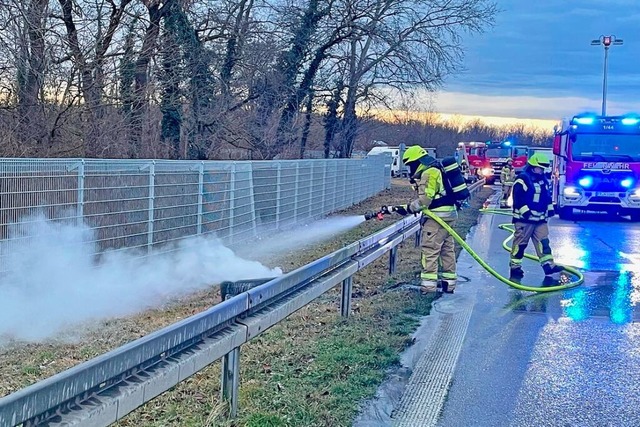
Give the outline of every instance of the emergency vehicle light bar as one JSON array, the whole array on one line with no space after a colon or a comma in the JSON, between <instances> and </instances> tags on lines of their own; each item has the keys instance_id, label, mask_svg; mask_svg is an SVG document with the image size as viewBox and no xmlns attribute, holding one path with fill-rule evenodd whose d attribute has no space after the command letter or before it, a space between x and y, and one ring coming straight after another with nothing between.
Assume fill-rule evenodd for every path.
<instances>
[{"instance_id":1,"label":"emergency vehicle light bar","mask_svg":"<svg viewBox=\"0 0 640 427\"><path fill-rule=\"evenodd\" d=\"M617 124L621 124L627 126L637 125L640 124L640 117L635 115L617 116L606 116L584 115L580 115L578 116L574 116L571 121L571 125L593 125L597 123L608 124L614 125Z\"/></svg>"}]
</instances>

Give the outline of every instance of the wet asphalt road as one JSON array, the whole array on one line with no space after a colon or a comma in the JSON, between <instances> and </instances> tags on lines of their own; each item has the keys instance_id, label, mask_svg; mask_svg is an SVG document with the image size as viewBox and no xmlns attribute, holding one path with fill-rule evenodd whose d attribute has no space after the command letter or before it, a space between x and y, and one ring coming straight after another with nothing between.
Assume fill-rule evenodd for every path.
<instances>
[{"instance_id":1,"label":"wet asphalt road","mask_svg":"<svg viewBox=\"0 0 640 427\"><path fill-rule=\"evenodd\" d=\"M640 299L640 224L596 214L576 216L575 221L564 221L554 218L550 223L551 244L557 262L579 267L585 274L585 284L575 289L547 294L535 294L513 290L488 275L466 254L460 255L458 272L469 279L455 294L474 294L476 301L438 426L640 426L640 328L637 322L640 317L637 304ZM470 239L473 248L502 274L508 273L508 253L500 246L507 233L498 229L496 225L509 221L509 217L485 215L481 220ZM544 280L540 266L525 259L523 284L540 286Z\"/></svg>"}]
</instances>

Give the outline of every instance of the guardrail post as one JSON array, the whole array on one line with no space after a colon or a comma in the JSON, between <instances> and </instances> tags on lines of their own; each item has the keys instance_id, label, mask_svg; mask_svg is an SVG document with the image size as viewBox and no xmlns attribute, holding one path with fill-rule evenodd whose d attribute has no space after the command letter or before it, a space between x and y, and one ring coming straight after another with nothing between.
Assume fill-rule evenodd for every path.
<instances>
[{"instance_id":1,"label":"guardrail post","mask_svg":"<svg viewBox=\"0 0 640 427\"><path fill-rule=\"evenodd\" d=\"M351 300L353 280L351 276L342 281L341 304L341 313L342 317L349 317L351 309Z\"/></svg>"},{"instance_id":2,"label":"guardrail post","mask_svg":"<svg viewBox=\"0 0 640 427\"><path fill-rule=\"evenodd\" d=\"M222 362L222 387L221 389L222 399L229 403L229 414L231 418L235 418L237 414L238 404L239 369L240 361L240 347L236 347L236 348L224 356Z\"/></svg>"},{"instance_id":3,"label":"guardrail post","mask_svg":"<svg viewBox=\"0 0 640 427\"><path fill-rule=\"evenodd\" d=\"M389 250L389 274L394 274L396 270L397 252L397 246L394 247Z\"/></svg>"},{"instance_id":4,"label":"guardrail post","mask_svg":"<svg viewBox=\"0 0 640 427\"><path fill-rule=\"evenodd\" d=\"M421 245L422 232L422 228L421 226L415 234L415 242L414 246L415 248L419 248Z\"/></svg>"}]
</instances>

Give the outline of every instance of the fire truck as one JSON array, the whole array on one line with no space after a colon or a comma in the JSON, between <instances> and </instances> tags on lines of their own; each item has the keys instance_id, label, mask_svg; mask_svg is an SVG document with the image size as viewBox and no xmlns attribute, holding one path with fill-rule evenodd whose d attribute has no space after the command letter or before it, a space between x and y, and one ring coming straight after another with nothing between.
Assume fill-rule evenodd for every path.
<instances>
[{"instance_id":1,"label":"fire truck","mask_svg":"<svg viewBox=\"0 0 640 427\"><path fill-rule=\"evenodd\" d=\"M554 161L552 177L552 194L555 208L562 219L570 219L575 209L587 211L604 211L621 215L629 215L633 221L640 221L640 116L602 116L583 114L562 120L560 125L556 126L553 147Z\"/></svg>"},{"instance_id":2,"label":"fire truck","mask_svg":"<svg viewBox=\"0 0 640 427\"><path fill-rule=\"evenodd\" d=\"M456 155L460 162L465 161L469 168L469 175L476 177L483 177L484 158L480 158L479 154L485 146L485 142L479 142L473 141L471 142L459 142Z\"/></svg>"},{"instance_id":3,"label":"fire truck","mask_svg":"<svg viewBox=\"0 0 640 427\"><path fill-rule=\"evenodd\" d=\"M528 147L514 145L509 141L490 141L486 142L477 142L459 143L459 148L462 143L467 150L470 166L479 178L485 178L487 184L492 184L499 179L502 168L507 163L508 159L512 159L513 164L515 171L520 171L526 164L528 157Z\"/></svg>"}]
</instances>

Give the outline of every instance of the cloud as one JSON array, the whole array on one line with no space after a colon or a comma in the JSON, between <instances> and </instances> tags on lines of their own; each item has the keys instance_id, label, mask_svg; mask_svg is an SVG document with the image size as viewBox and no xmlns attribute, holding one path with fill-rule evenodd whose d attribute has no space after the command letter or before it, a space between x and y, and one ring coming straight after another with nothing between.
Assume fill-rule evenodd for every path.
<instances>
[{"instance_id":1,"label":"cloud","mask_svg":"<svg viewBox=\"0 0 640 427\"><path fill-rule=\"evenodd\" d=\"M601 112L601 99L581 97L549 97L521 95L517 96L507 95L487 95L445 91L437 94L434 99L435 111L442 113L489 116L512 117L531 119L556 120L585 111ZM631 112L640 112L640 99L636 102L607 102L607 114L623 114Z\"/></svg>"},{"instance_id":2,"label":"cloud","mask_svg":"<svg viewBox=\"0 0 640 427\"><path fill-rule=\"evenodd\" d=\"M640 13L635 13L633 14L619 17L618 20L619 22L623 22L640 21Z\"/></svg>"},{"instance_id":3,"label":"cloud","mask_svg":"<svg viewBox=\"0 0 640 427\"><path fill-rule=\"evenodd\" d=\"M586 8L580 7L581 8L577 8L570 10L569 14L573 15L584 16L599 16L601 12L599 9L590 8Z\"/></svg>"},{"instance_id":4,"label":"cloud","mask_svg":"<svg viewBox=\"0 0 640 427\"><path fill-rule=\"evenodd\" d=\"M465 72L447 79L446 85L448 91L500 96L513 96L595 98L601 93L602 81L603 47L590 46L590 42L602 34L614 34L623 40L637 33L635 16L640 20L640 1L634 0L593 1L585 0L578 2L567 0L558 0L536 3L534 9L530 0L501 0L500 5L503 11L498 15L495 26L483 34L465 37L466 58L464 62ZM612 101L623 102L640 98L640 79L637 71L640 66L640 58L635 53L632 40L628 39L625 44L611 49L609 59L609 91Z\"/></svg>"}]
</instances>

